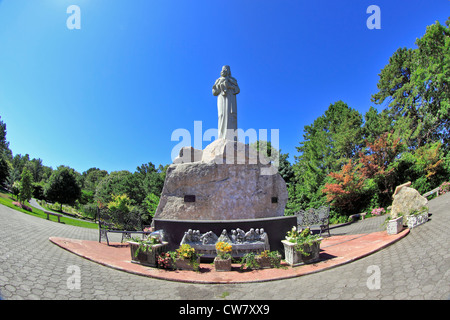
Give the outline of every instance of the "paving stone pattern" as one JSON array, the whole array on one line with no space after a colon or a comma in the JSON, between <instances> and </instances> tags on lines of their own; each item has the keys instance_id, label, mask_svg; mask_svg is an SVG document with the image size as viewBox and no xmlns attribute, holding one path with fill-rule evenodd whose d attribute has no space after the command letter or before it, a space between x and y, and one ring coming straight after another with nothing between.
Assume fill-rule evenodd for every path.
<instances>
[{"instance_id":1,"label":"paving stone pattern","mask_svg":"<svg viewBox=\"0 0 450 320\"><path fill-rule=\"evenodd\" d=\"M450 193L430 201L430 210L431 216L429 222L414 229L403 239L380 251L351 263L332 269L296 278L258 283L218 285L210 284L193 284L159 280L131 274L103 266L77 256L51 243L48 238L52 236L89 240L98 240L98 231L64 225L27 215L0 205L0 296L6 300L30 299L59 300L74 299L92 300L121 299L146 299L150 300L161 299L221 299L225 295L227 300L296 299L450 299L450 252L449 247L450 205ZM385 217L378 217L331 229L331 235L368 233L381 230L381 225ZM69 289L68 279L74 274L70 272L71 265L80 269L80 288ZM380 272L379 288L368 285L371 275L372 266L376 266ZM120 241L120 237L115 239L113 234L113 241Z\"/></svg>"}]
</instances>

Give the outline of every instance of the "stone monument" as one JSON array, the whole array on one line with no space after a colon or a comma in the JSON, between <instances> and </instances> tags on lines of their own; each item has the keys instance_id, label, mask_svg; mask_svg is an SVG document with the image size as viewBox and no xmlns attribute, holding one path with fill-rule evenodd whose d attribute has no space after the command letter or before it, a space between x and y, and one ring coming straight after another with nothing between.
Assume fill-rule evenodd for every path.
<instances>
[{"instance_id":1,"label":"stone monument","mask_svg":"<svg viewBox=\"0 0 450 320\"><path fill-rule=\"evenodd\" d=\"M232 245L232 250L231 255L235 258L240 258L248 253L253 252L258 254L266 250L270 250L268 235L263 228L257 229L251 228L248 232L244 232L242 229L238 228L229 233L224 229L218 237L214 232L210 231L202 234L199 230L194 230L190 229L184 233L181 244L188 244L192 247L205 258L213 258L217 255L215 246L217 242L223 241Z\"/></svg>"},{"instance_id":2,"label":"stone monument","mask_svg":"<svg viewBox=\"0 0 450 320\"><path fill-rule=\"evenodd\" d=\"M394 196L391 211L391 218L397 218L400 213L406 215L410 214L413 210L421 210L422 207L427 206L428 201L425 197L421 196L419 192L415 189L410 187L403 186Z\"/></svg>"},{"instance_id":3,"label":"stone monument","mask_svg":"<svg viewBox=\"0 0 450 320\"><path fill-rule=\"evenodd\" d=\"M156 229L165 228L174 241L179 243L188 229L199 230L203 233L211 232L220 233L223 229L234 230L246 228L265 229L269 236L270 241L280 241L296 222L295 217L284 217L284 212L288 197L286 184L274 165L250 146L237 140L237 119L236 96L240 91L236 80L231 75L230 66L223 66L220 78L213 85L213 95L217 96L218 118L218 138L202 150L186 147L181 148L179 155L167 169L164 185L153 222ZM274 229L281 235L272 235Z\"/></svg>"},{"instance_id":4,"label":"stone monument","mask_svg":"<svg viewBox=\"0 0 450 320\"><path fill-rule=\"evenodd\" d=\"M237 127L237 105L236 96L240 91L240 89L235 78L232 77L230 67L226 65L222 67L221 77L217 79L212 89L213 95L219 97L217 98L218 116L218 139L227 139L237 141L237 137L236 133Z\"/></svg>"}]
</instances>

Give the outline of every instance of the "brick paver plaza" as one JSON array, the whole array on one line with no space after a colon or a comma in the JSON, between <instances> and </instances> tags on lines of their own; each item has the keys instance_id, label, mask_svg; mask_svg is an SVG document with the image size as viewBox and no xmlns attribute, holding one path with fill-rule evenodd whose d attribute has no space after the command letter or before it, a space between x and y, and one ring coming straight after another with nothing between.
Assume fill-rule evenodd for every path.
<instances>
[{"instance_id":1,"label":"brick paver plaza","mask_svg":"<svg viewBox=\"0 0 450 320\"><path fill-rule=\"evenodd\" d=\"M132 274L110 268L82 258L59 247L49 241L49 237L61 237L73 239L98 240L98 231L65 225L30 216L0 205L0 296L6 300L29 299L80 299L84 300L105 299L222 299L225 295L227 300L254 299L276 300L296 299L450 299L450 252L449 248L450 206L450 194L446 194L430 201L430 221L412 230L408 235L384 249L353 262L324 271L294 278L257 283L225 284L194 284L161 280ZM369 233L382 230L381 225L386 217L382 216L361 221L342 227L331 229L331 235ZM67 281L72 275L74 265L80 272L80 288L70 288ZM374 270L378 270L379 280L378 285L373 285Z\"/></svg>"}]
</instances>

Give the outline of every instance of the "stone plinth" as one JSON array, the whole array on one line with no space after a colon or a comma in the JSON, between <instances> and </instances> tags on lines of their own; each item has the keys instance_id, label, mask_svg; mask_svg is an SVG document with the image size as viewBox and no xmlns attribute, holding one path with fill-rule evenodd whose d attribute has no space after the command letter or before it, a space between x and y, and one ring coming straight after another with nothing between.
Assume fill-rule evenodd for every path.
<instances>
[{"instance_id":1,"label":"stone plinth","mask_svg":"<svg viewBox=\"0 0 450 320\"><path fill-rule=\"evenodd\" d=\"M202 151L187 148L183 148L181 156L167 169L165 182L158 207L155 213L155 219L194 220L218 220L251 219L283 216L288 197L286 185L282 177L274 168L267 159L259 158L255 150L242 143L219 139L210 144ZM190 158L194 162L187 162Z\"/></svg>"}]
</instances>

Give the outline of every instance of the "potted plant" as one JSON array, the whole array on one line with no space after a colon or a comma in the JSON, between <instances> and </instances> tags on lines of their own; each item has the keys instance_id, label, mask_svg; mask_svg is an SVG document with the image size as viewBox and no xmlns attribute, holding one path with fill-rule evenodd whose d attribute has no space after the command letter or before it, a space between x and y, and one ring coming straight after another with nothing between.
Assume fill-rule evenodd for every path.
<instances>
[{"instance_id":1,"label":"potted plant","mask_svg":"<svg viewBox=\"0 0 450 320\"><path fill-rule=\"evenodd\" d=\"M319 235L313 235L309 228L305 228L303 231L298 232L295 226L289 231L287 233L286 239L281 241L283 242L285 253L285 258L286 262L292 266L307 263L311 263L315 262L319 260L320 243L322 239Z\"/></svg>"},{"instance_id":2,"label":"potted plant","mask_svg":"<svg viewBox=\"0 0 450 320\"><path fill-rule=\"evenodd\" d=\"M175 265L177 269L198 271L200 264L200 254L197 253L194 248L187 244L183 244L176 250L175 261Z\"/></svg>"},{"instance_id":3,"label":"potted plant","mask_svg":"<svg viewBox=\"0 0 450 320\"><path fill-rule=\"evenodd\" d=\"M226 242L221 241L216 243L215 247L216 249L217 255L214 260L214 264L216 272L217 271L231 271L231 257L232 245Z\"/></svg>"},{"instance_id":4,"label":"potted plant","mask_svg":"<svg viewBox=\"0 0 450 320\"><path fill-rule=\"evenodd\" d=\"M256 256L256 261L262 269L269 268L273 268L273 267L277 268L281 267L281 256L279 252L278 251L274 251L264 250L264 251L257 255Z\"/></svg>"},{"instance_id":5,"label":"potted plant","mask_svg":"<svg viewBox=\"0 0 450 320\"><path fill-rule=\"evenodd\" d=\"M404 216L400 215L398 217L393 219L391 216L388 216L385 221L386 230L389 235L394 235L400 233L403 229L403 217Z\"/></svg>"},{"instance_id":6,"label":"potted plant","mask_svg":"<svg viewBox=\"0 0 450 320\"><path fill-rule=\"evenodd\" d=\"M242 258L240 263L241 263L240 269L243 270L244 268L251 269L259 269L260 267L260 266L256 258L256 254L253 252L248 252L250 253L246 253Z\"/></svg>"},{"instance_id":7,"label":"potted plant","mask_svg":"<svg viewBox=\"0 0 450 320\"><path fill-rule=\"evenodd\" d=\"M424 206L422 208L418 210L414 210L408 215L406 215L406 225L411 229L428 221L428 207Z\"/></svg>"},{"instance_id":8,"label":"potted plant","mask_svg":"<svg viewBox=\"0 0 450 320\"><path fill-rule=\"evenodd\" d=\"M163 252L164 252L168 244L168 242L161 241L160 237L154 236L150 236L145 239L132 238L132 240L128 242L130 246L131 258L133 263L137 263L148 266L155 267L157 266L158 256Z\"/></svg>"},{"instance_id":9,"label":"potted plant","mask_svg":"<svg viewBox=\"0 0 450 320\"><path fill-rule=\"evenodd\" d=\"M175 251L167 251L169 252L164 252L159 255L158 258L158 266L159 268L172 270L176 269L175 261L177 254Z\"/></svg>"}]
</instances>

